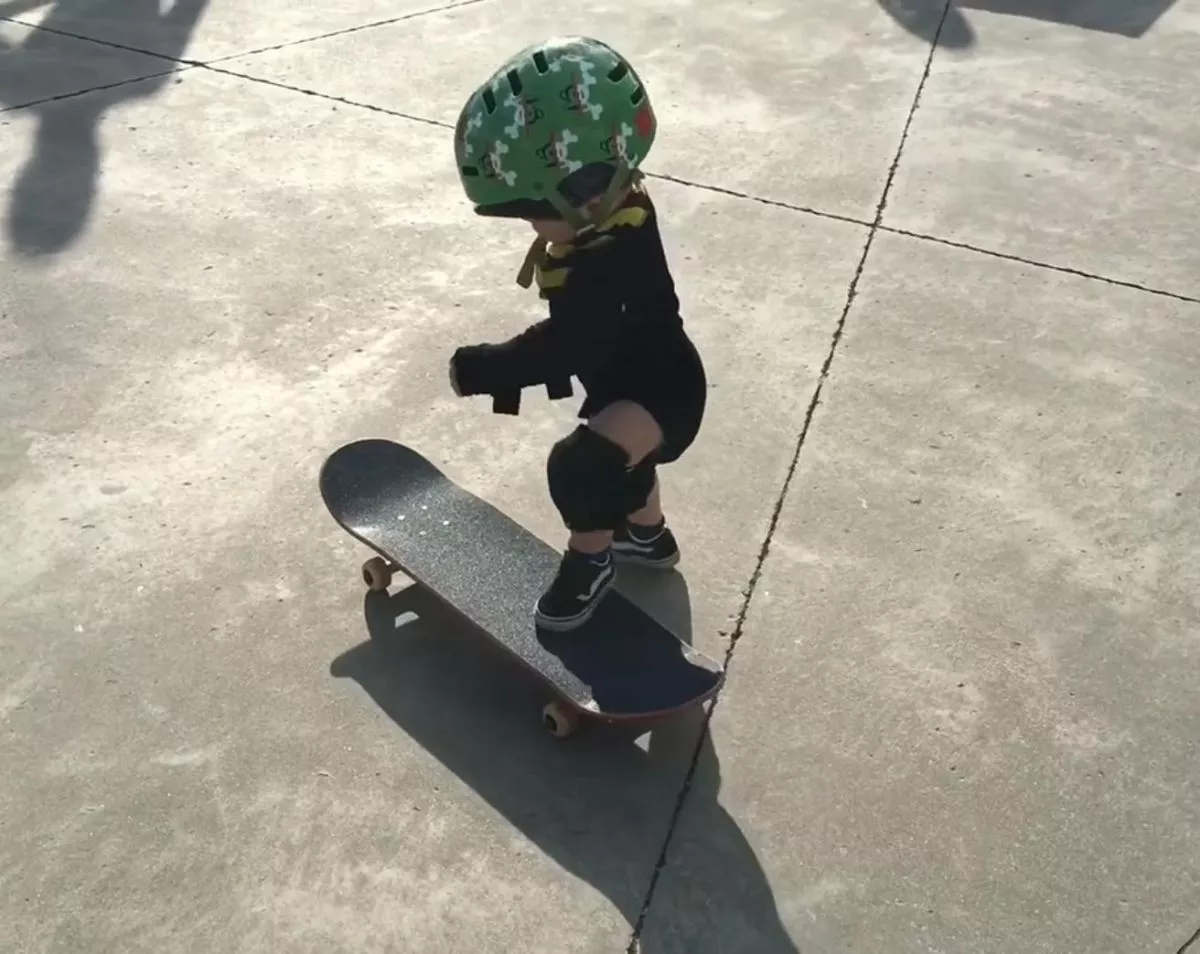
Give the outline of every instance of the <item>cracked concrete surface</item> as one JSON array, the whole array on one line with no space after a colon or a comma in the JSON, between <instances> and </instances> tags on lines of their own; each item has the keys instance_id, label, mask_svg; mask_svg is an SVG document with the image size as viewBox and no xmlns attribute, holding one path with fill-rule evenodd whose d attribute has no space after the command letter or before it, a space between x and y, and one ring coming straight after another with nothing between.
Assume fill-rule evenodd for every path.
<instances>
[{"instance_id":1,"label":"cracked concrete surface","mask_svg":"<svg viewBox=\"0 0 1200 954\"><path fill-rule=\"evenodd\" d=\"M1200 921L1199 600L1200 238L1190 211L1200 130L1187 104L1200 40L1200 6L1193 0L1038 5L1010 0L841 4L670 0L546 6L519 0L262 6L235 0L0 0L0 364L0 536L5 572L0 577L0 917L12 952L155 951L863 952L1184 954ZM664 127L649 168L690 325L711 369L710 414L694 451L667 472L668 510L687 551L680 578L622 584L731 669L714 709L636 740L594 731L562 746L538 730L539 693L413 589L363 600L357 546L326 517L314 485L322 458L343 441L382 435L412 443L549 541L562 536L541 481L543 455L575 408L531 393L516 420L448 393L444 361L454 344L518 330L538 312L511 278L525 246L522 227L476 220L459 197L447 140L459 96L509 50L556 31L601 34L636 58Z\"/></svg>"}]
</instances>

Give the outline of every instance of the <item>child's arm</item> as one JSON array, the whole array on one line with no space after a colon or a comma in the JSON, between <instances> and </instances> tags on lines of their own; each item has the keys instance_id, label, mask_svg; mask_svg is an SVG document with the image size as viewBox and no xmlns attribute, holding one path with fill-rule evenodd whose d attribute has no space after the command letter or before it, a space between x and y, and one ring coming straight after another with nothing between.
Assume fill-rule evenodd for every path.
<instances>
[{"instance_id":1,"label":"child's arm","mask_svg":"<svg viewBox=\"0 0 1200 954\"><path fill-rule=\"evenodd\" d=\"M571 283L548 294L550 316L503 343L461 347L454 354L454 364L457 381L462 395L509 393L537 384L554 384L608 360L617 343L622 319L620 301L611 284L589 279L583 274L577 274Z\"/></svg>"}]
</instances>

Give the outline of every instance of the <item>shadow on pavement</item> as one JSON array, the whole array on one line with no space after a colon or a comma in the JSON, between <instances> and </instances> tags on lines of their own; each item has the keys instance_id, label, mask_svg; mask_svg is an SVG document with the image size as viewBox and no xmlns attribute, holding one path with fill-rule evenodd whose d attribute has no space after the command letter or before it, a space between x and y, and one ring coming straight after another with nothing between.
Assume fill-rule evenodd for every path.
<instances>
[{"instance_id":1,"label":"shadow on pavement","mask_svg":"<svg viewBox=\"0 0 1200 954\"><path fill-rule=\"evenodd\" d=\"M1173 4L1176 0L957 0L947 6L947 0L877 0L880 7L911 33L929 42L933 41L944 12L947 18L938 39L939 46L955 49L969 48L976 43L976 35L964 10L973 10L1044 21L1133 38L1142 37Z\"/></svg>"},{"instance_id":2,"label":"shadow on pavement","mask_svg":"<svg viewBox=\"0 0 1200 954\"><path fill-rule=\"evenodd\" d=\"M660 724L650 733L646 750L635 743L635 731L586 722L569 742L552 739L540 726L540 705L547 700L537 681L422 588L414 585L393 595L368 593L364 609L370 640L339 656L330 667L334 677L354 679L399 727L461 779L549 858L608 897L631 926L637 925L672 810L703 726L703 712ZM717 756L707 737L684 812L685 823L701 821L700 837L715 848L713 864L692 865L661 915L653 905L638 950L643 954L683 951L700 954L731 949L720 934L726 921L756 925L754 950L767 954L796 953L779 920L771 890L753 852L733 820L716 801L721 778ZM654 615L689 635L686 586L669 593ZM668 861L666 883L677 878ZM693 845L688 857L705 857Z\"/></svg>"},{"instance_id":3,"label":"shadow on pavement","mask_svg":"<svg viewBox=\"0 0 1200 954\"><path fill-rule=\"evenodd\" d=\"M152 96L163 90L186 47L209 0L181 0L161 6L159 0L59 0L17 46L0 41L0 109L25 108L36 116L36 132L27 158L13 184L5 224L9 244L17 254L34 257L62 252L82 233L91 215L100 172L100 124L107 110L124 102ZM66 68L80 76L79 91L108 81L93 73L90 65L120 55L110 47L58 34L88 35L87 24L109 20L153 25L163 74L77 95L40 102L37 93L42 77L54 78L64 73L64 58L80 60ZM0 16L17 16L43 5L14 2L0 4ZM146 73L154 72L155 61L147 57L142 64Z\"/></svg>"}]
</instances>

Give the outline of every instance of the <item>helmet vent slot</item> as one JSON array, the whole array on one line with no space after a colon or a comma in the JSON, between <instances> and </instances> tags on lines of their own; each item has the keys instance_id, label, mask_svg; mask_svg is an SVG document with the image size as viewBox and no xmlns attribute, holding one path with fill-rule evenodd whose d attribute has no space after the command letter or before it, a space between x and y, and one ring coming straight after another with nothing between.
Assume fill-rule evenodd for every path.
<instances>
[{"instance_id":1,"label":"helmet vent slot","mask_svg":"<svg viewBox=\"0 0 1200 954\"><path fill-rule=\"evenodd\" d=\"M629 72L628 66L624 63L620 63L609 72L607 77L610 82L619 83Z\"/></svg>"},{"instance_id":2,"label":"helmet vent slot","mask_svg":"<svg viewBox=\"0 0 1200 954\"><path fill-rule=\"evenodd\" d=\"M545 54L541 50L533 53L532 57L535 67L540 75L549 72L550 68Z\"/></svg>"},{"instance_id":3,"label":"helmet vent slot","mask_svg":"<svg viewBox=\"0 0 1200 954\"><path fill-rule=\"evenodd\" d=\"M518 97L521 95L523 87L519 74L516 70L512 70L507 73L507 78L509 86L513 95Z\"/></svg>"},{"instance_id":4,"label":"helmet vent slot","mask_svg":"<svg viewBox=\"0 0 1200 954\"><path fill-rule=\"evenodd\" d=\"M489 115L495 112L496 106L496 100L495 95L490 87L483 89L482 96L486 110Z\"/></svg>"},{"instance_id":5,"label":"helmet vent slot","mask_svg":"<svg viewBox=\"0 0 1200 954\"><path fill-rule=\"evenodd\" d=\"M630 96L630 102L635 106L641 102L645 97L645 91L643 86L640 83Z\"/></svg>"}]
</instances>

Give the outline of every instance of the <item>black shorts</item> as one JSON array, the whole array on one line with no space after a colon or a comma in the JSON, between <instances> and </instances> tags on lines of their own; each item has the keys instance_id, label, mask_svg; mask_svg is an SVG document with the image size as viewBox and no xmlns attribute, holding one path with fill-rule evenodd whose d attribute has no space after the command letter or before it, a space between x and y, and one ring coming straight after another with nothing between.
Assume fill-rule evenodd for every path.
<instances>
[{"instance_id":1,"label":"black shorts","mask_svg":"<svg viewBox=\"0 0 1200 954\"><path fill-rule=\"evenodd\" d=\"M663 433L663 442L652 455L653 463L667 463L677 460L690 446L698 435L706 408L707 380L702 360L692 341L681 330L667 341L651 349L654 363L650 366L644 358L623 364L619 374L608 374L593 382L581 381L589 393L579 410L579 418L588 420L610 404L623 400L634 402L643 407L653 416Z\"/></svg>"}]
</instances>

